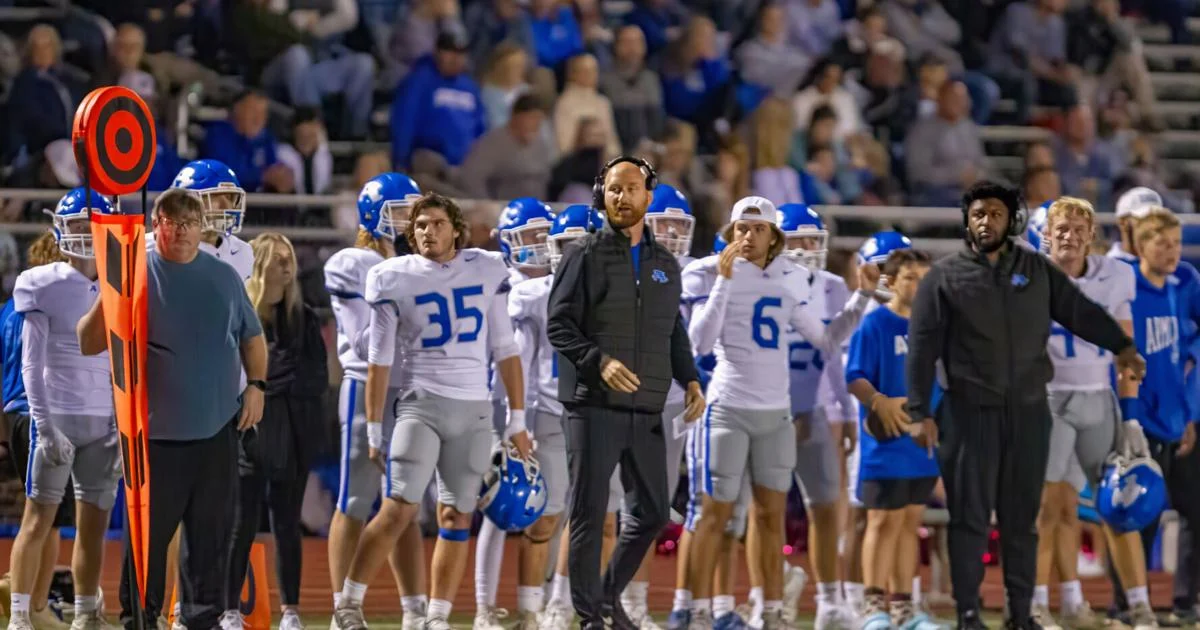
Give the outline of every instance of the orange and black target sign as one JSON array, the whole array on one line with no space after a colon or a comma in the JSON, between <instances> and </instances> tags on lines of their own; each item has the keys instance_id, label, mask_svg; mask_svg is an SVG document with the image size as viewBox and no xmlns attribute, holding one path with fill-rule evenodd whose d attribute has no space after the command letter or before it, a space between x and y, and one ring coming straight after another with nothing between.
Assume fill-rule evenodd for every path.
<instances>
[{"instance_id":1,"label":"orange and black target sign","mask_svg":"<svg viewBox=\"0 0 1200 630\"><path fill-rule=\"evenodd\" d=\"M156 132L153 119L146 104L137 94L125 87L111 86L98 88L87 95L76 111L72 135L72 143L77 162L85 179L92 188L104 195L121 195L139 191L145 184L153 167L156 151Z\"/></svg>"}]
</instances>

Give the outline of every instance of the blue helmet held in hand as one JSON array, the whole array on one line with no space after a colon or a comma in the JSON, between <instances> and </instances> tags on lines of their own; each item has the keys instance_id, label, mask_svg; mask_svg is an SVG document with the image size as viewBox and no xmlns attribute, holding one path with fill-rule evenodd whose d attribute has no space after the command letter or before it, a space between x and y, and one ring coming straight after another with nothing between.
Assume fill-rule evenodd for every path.
<instances>
[{"instance_id":1,"label":"blue helmet held in hand","mask_svg":"<svg viewBox=\"0 0 1200 630\"><path fill-rule=\"evenodd\" d=\"M483 514L504 531L518 531L529 527L541 517L546 508L548 496L544 479L534 458L523 459L511 445L503 444L494 451L489 471L485 474L478 505Z\"/></svg>"},{"instance_id":2,"label":"blue helmet held in hand","mask_svg":"<svg viewBox=\"0 0 1200 630\"><path fill-rule=\"evenodd\" d=\"M1115 454L1106 465L1095 495L1095 507L1102 520L1119 533L1140 531L1158 519L1167 504L1167 488L1161 469L1155 461L1147 457L1128 459Z\"/></svg>"}]
</instances>

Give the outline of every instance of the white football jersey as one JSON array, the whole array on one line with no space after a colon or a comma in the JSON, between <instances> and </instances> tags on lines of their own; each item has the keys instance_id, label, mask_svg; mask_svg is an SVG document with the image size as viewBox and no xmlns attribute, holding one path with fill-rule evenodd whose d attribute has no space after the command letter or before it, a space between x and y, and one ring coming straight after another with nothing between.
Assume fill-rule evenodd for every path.
<instances>
[{"instance_id":1,"label":"white football jersey","mask_svg":"<svg viewBox=\"0 0 1200 630\"><path fill-rule=\"evenodd\" d=\"M490 367L489 386L492 401L502 404L507 404L507 391L502 381L499 371L495 369L495 362L494 359ZM508 267L508 268L510 287L514 288L521 283L531 278L513 266ZM526 372L525 377L526 382L525 385L528 391L530 388L530 376Z\"/></svg>"},{"instance_id":2,"label":"white football jersey","mask_svg":"<svg viewBox=\"0 0 1200 630\"><path fill-rule=\"evenodd\" d=\"M788 343L791 408L792 413L809 413L821 402L818 395L819 391L839 402L842 398L837 388L828 383L838 372L845 374L840 351L831 354L821 352L793 327L789 327L785 337ZM810 306L815 313L819 313L823 323L828 323L841 311L851 297L843 278L822 269L810 275ZM846 386L843 377L840 389L845 392Z\"/></svg>"},{"instance_id":3,"label":"white football jersey","mask_svg":"<svg viewBox=\"0 0 1200 630\"><path fill-rule=\"evenodd\" d=\"M199 245L200 250L210 254L232 266L244 283L250 279L253 270L254 258L252 247L246 242L234 235L222 236L220 243L216 247L202 240ZM145 233L145 242L148 251L153 250L155 246L155 234L152 230Z\"/></svg>"},{"instance_id":4,"label":"white football jersey","mask_svg":"<svg viewBox=\"0 0 1200 630\"><path fill-rule=\"evenodd\" d=\"M548 302L553 275L528 280L514 286L508 300L508 311L516 331L516 340L521 352L523 372L527 390L526 410L532 409L558 416L564 411L562 405L558 400L558 377L557 354L547 336Z\"/></svg>"},{"instance_id":5,"label":"white football jersey","mask_svg":"<svg viewBox=\"0 0 1200 630\"><path fill-rule=\"evenodd\" d=\"M28 269L17 277L13 294L14 310L21 313L42 312L49 320L42 373L47 411L55 415L73 415L110 417L114 413L113 393L109 359L107 351L93 356L82 356L75 329L81 317L87 313L99 296L98 283L89 279L65 262L57 262Z\"/></svg>"},{"instance_id":6,"label":"white football jersey","mask_svg":"<svg viewBox=\"0 0 1200 630\"><path fill-rule=\"evenodd\" d=\"M1054 321L1048 343L1048 351L1054 367L1054 375L1048 386L1048 390L1111 390L1110 370L1113 360L1112 354L1072 334ZM1131 304L1135 296L1136 281L1133 267L1116 257L1089 255L1087 259L1087 266L1083 277L1074 280L1084 294L1093 301L1107 310L1114 319L1121 321L1132 320Z\"/></svg>"},{"instance_id":7,"label":"white football jersey","mask_svg":"<svg viewBox=\"0 0 1200 630\"><path fill-rule=\"evenodd\" d=\"M471 248L462 250L448 263L439 263L419 255L409 255L389 259L373 267L367 275L366 300L373 308L373 318L395 321L395 326L372 326L368 361L375 365L392 365L397 344L404 348L404 380L401 386L406 391L418 390L453 399L467 401L488 401L489 360L494 357L497 361L519 355L506 305L510 286L508 269L498 253Z\"/></svg>"},{"instance_id":8,"label":"white football jersey","mask_svg":"<svg viewBox=\"0 0 1200 630\"><path fill-rule=\"evenodd\" d=\"M1137 260L1136 256L1124 250L1121 243L1118 241L1112 245L1106 255L1107 257L1111 257L1120 260L1130 261Z\"/></svg>"},{"instance_id":9,"label":"white football jersey","mask_svg":"<svg viewBox=\"0 0 1200 630\"><path fill-rule=\"evenodd\" d=\"M368 332L370 320L370 307L365 298L366 277L371 268L384 261L383 257L373 250L350 246L330 256L324 267L325 287L331 298L331 304L337 328L337 355L345 375L356 380L366 382L367 361L359 346L361 336Z\"/></svg>"},{"instance_id":10,"label":"white football jersey","mask_svg":"<svg viewBox=\"0 0 1200 630\"><path fill-rule=\"evenodd\" d=\"M665 405L671 406L683 405L685 402L686 392L680 384L672 379ZM691 312L691 304L686 300L681 300L680 311L684 319L685 326L688 323ZM689 256L681 256L677 258L679 264L679 268L683 269L692 263L695 259Z\"/></svg>"},{"instance_id":11,"label":"white football jersey","mask_svg":"<svg viewBox=\"0 0 1200 630\"><path fill-rule=\"evenodd\" d=\"M828 325L821 323L824 313L809 305L812 300L811 271L785 257L776 257L764 270L744 259L735 260L732 280L719 279L717 255L694 261L682 273L684 299L707 295L707 300L696 301L689 331L697 353L716 352L717 363L708 391L708 400L743 409L790 409L787 331L789 323L815 346L825 352L838 352L842 341L852 333L861 316L867 298L858 293Z\"/></svg>"}]
</instances>

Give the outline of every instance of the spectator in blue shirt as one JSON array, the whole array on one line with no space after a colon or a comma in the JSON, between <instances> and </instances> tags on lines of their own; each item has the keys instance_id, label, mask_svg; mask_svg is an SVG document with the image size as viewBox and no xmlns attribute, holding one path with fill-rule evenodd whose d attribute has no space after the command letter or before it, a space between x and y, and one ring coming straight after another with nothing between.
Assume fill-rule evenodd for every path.
<instances>
[{"instance_id":1,"label":"spectator in blue shirt","mask_svg":"<svg viewBox=\"0 0 1200 630\"><path fill-rule=\"evenodd\" d=\"M687 18L687 11L674 0L638 0L633 10L626 15L624 23L636 26L642 31L646 41L647 58L653 60L661 53L680 31Z\"/></svg>"},{"instance_id":2,"label":"spectator in blue shirt","mask_svg":"<svg viewBox=\"0 0 1200 630\"><path fill-rule=\"evenodd\" d=\"M411 72L397 88L392 105L390 119L393 164L397 169L406 170L410 167L413 151L423 149L439 154L450 166L458 166L463 162L472 145L486 130L485 112L478 85L467 70L468 41L465 33L457 29L446 29L438 35L435 53L418 61Z\"/></svg>"},{"instance_id":3,"label":"spectator in blue shirt","mask_svg":"<svg viewBox=\"0 0 1200 630\"><path fill-rule=\"evenodd\" d=\"M664 105L668 116L691 123L701 129L706 129L721 115L732 76L731 64L717 50L715 25L709 18L695 15L689 23L678 44L678 50L664 66L663 79Z\"/></svg>"},{"instance_id":4,"label":"spectator in blue shirt","mask_svg":"<svg viewBox=\"0 0 1200 630\"><path fill-rule=\"evenodd\" d=\"M525 16L531 30L538 65L558 71L566 60L584 51L584 43L580 27L571 7L560 0L533 0L530 12Z\"/></svg>"},{"instance_id":5,"label":"spectator in blue shirt","mask_svg":"<svg viewBox=\"0 0 1200 630\"><path fill-rule=\"evenodd\" d=\"M0 137L0 165L10 165L17 156L22 154L30 158L37 156L52 140L71 137L71 127L76 105L82 96L83 85L61 65L62 43L56 30L48 25L41 24L34 27L27 36L25 50L25 66L13 81L11 97L6 110L6 130Z\"/></svg>"},{"instance_id":6,"label":"spectator in blue shirt","mask_svg":"<svg viewBox=\"0 0 1200 630\"><path fill-rule=\"evenodd\" d=\"M269 170L277 164L276 141L272 133L267 129L268 101L262 93L248 90L238 97L233 106L230 120L215 122L207 127L201 154L204 158L217 160L229 166L236 174L242 186L248 191L260 191Z\"/></svg>"}]
</instances>

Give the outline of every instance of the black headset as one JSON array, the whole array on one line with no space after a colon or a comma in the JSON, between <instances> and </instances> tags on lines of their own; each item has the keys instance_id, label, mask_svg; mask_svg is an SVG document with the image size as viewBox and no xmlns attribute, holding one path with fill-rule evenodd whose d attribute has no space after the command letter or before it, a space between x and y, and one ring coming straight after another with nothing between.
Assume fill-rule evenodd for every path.
<instances>
[{"instance_id":1,"label":"black headset","mask_svg":"<svg viewBox=\"0 0 1200 630\"><path fill-rule=\"evenodd\" d=\"M1023 237L1029 221L1029 211L1023 194L1018 188L1015 192L1016 200L1016 208L1009 208L1010 213L1007 230L1007 236L1012 237ZM964 203L961 208L963 225L969 234L968 206Z\"/></svg>"},{"instance_id":2,"label":"black headset","mask_svg":"<svg viewBox=\"0 0 1200 630\"><path fill-rule=\"evenodd\" d=\"M604 196L605 198L604 183L607 172L616 165L625 162L631 163L639 167L645 175L645 188L652 193L657 186L658 180L656 171L648 161L636 156L623 155L612 159L603 166L598 176L594 179L592 207L603 215L605 211ZM588 231L594 231L590 221Z\"/></svg>"}]
</instances>

